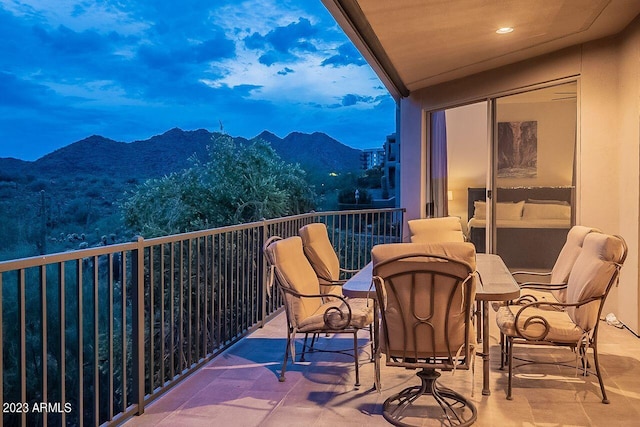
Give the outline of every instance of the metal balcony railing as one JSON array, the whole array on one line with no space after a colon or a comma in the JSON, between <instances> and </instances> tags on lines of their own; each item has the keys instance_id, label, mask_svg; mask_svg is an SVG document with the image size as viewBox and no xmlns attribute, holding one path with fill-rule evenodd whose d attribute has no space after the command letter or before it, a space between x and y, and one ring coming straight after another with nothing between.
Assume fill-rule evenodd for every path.
<instances>
[{"instance_id":1,"label":"metal balcony railing","mask_svg":"<svg viewBox=\"0 0 640 427\"><path fill-rule=\"evenodd\" d=\"M403 209L380 209L307 214L145 240L57 254L0 262L0 339L2 343L0 354L0 397L3 409L3 425L90 425L119 424L134 415L143 413L145 405L175 385L186 376L277 314L281 306L278 293L267 293L262 251L263 242L272 235L287 237L297 234L300 227L311 222L324 222L343 266L347 268L360 268L370 261L370 251L374 244L402 241Z\"/></svg>"}]
</instances>

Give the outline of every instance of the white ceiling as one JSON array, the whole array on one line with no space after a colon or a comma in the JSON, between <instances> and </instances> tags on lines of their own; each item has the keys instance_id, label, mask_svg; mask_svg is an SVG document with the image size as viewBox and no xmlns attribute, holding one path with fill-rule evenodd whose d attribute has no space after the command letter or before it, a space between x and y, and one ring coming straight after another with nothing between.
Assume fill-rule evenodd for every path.
<instances>
[{"instance_id":1,"label":"white ceiling","mask_svg":"<svg viewBox=\"0 0 640 427\"><path fill-rule=\"evenodd\" d=\"M640 0L322 0L335 19L373 67L394 96L494 68L534 57L578 44L619 33L640 13ZM514 32L504 35L497 35L494 30L506 26L514 27Z\"/></svg>"}]
</instances>

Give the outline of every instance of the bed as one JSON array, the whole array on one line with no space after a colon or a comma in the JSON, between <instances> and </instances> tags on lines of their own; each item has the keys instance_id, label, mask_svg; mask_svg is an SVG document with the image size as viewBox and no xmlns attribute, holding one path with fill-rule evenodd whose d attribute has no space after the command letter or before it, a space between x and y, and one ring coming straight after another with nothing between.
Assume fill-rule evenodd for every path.
<instances>
[{"instance_id":1,"label":"bed","mask_svg":"<svg viewBox=\"0 0 640 427\"><path fill-rule=\"evenodd\" d=\"M498 188L496 194L496 204L497 252L503 259L509 268L521 268L541 270L551 269L565 241L568 232L574 222L574 187L512 187L510 188ZM468 188L468 238L476 247L477 252L485 252L486 230L485 188Z\"/></svg>"}]
</instances>

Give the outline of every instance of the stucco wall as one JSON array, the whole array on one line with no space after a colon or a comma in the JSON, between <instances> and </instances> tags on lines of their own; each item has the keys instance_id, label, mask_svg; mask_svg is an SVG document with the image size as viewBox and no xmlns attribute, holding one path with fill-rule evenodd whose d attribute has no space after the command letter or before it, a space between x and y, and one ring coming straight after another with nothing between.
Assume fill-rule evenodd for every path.
<instances>
[{"instance_id":1,"label":"stucco wall","mask_svg":"<svg viewBox=\"0 0 640 427\"><path fill-rule=\"evenodd\" d=\"M613 312L631 329L637 333L639 328L639 291L638 253L640 206L640 19L636 19L620 36L566 49L553 54L443 84L412 93L409 99L413 110L419 105L426 111L447 108L506 94L517 89L534 88L540 85L569 80L573 78L578 79L578 105L577 183L579 191L577 195L577 223L598 227L607 233L623 235L629 246L629 254L619 286L610 296L606 310ZM425 170L424 131L420 143L403 155L402 194L408 194L406 188L425 194L424 176L417 182L410 170ZM402 204L410 212L421 212L417 203L424 203L414 197L403 197ZM407 149L407 144L403 144L403 151Z\"/></svg>"}]
</instances>

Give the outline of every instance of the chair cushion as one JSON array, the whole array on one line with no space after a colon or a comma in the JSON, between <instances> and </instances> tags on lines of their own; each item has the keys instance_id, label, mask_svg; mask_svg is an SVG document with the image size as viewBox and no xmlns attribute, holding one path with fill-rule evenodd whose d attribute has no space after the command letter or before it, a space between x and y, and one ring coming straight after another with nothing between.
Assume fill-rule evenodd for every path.
<instances>
[{"instance_id":1,"label":"chair cushion","mask_svg":"<svg viewBox=\"0 0 640 427\"><path fill-rule=\"evenodd\" d=\"M348 309L343 301L339 300L333 300L322 305L310 316L298 324L298 332L304 332L325 329L331 329L325 322L325 314L327 314L327 323L330 325L342 325L344 321L342 315L347 316ZM355 328L364 328L370 325L373 321L373 300L362 298L349 298L347 303L351 309L351 321L348 326Z\"/></svg>"},{"instance_id":2,"label":"chair cushion","mask_svg":"<svg viewBox=\"0 0 640 427\"><path fill-rule=\"evenodd\" d=\"M597 229L578 225L572 227L568 232L566 241L558 256L551 273L550 283L556 284L567 283L571 270L576 260L582 249L584 240L587 235L592 232L601 232ZM557 301L566 302L566 289L551 291Z\"/></svg>"},{"instance_id":3,"label":"chair cushion","mask_svg":"<svg viewBox=\"0 0 640 427\"><path fill-rule=\"evenodd\" d=\"M300 228L299 233L303 244L304 252L319 279L322 292L333 294L342 295L342 290L341 286L327 286L329 283L340 280L340 267L339 260L331 243L328 237L326 225L322 223L313 223Z\"/></svg>"},{"instance_id":4,"label":"chair cushion","mask_svg":"<svg viewBox=\"0 0 640 427\"><path fill-rule=\"evenodd\" d=\"M524 326L527 320L536 316L540 316L547 320L550 328L545 340L560 343L572 343L577 342L583 337L583 330L574 323L566 311L556 311L546 310L532 307L525 309L518 319L518 325L530 338L535 340L534 337L541 337L544 331L544 327L542 323L534 321L524 330ZM515 337L519 336L515 327L515 314L524 306L514 305L506 305L499 308L496 314L496 320L498 327L502 333L508 336Z\"/></svg>"},{"instance_id":5,"label":"chair cushion","mask_svg":"<svg viewBox=\"0 0 640 427\"><path fill-rule=\"evenodd\" d=\"M456 260L462 261L468 264L474 272L476 269L476 256L475 247L472 243L466 242L435 242L431 243L394 243L377 245L372 248L372 259L375 271L375 266L384 260L410 254L430 254L443 255Z\"/></svg>"},{"instance_id":6,"label":"chair cushion","mask_svg":"<svg viewBox=\"0 0 640 427\"><path fill-rule=\"evenodd\" d=\"M340 270L339 260L331 243L329 240L326 226L322 223L313 223L300 228L299 233L303 244L304 252L316 273L318 277L327 281L332 281L339 280Z\"/></svg>"},{"instance_id":7,"label":"chair cushion","mask_svg":"<svg viewBox=\"0 0 640 427\"><path fill-rule=\"evenodd\" d=\"M378 245L373 248L372 253L374 275L393 279L385 287L385 327L394 333L387 335L383 344L384 352L393 357L414 357L421 358L454 356L461 346L473 337L473 324L468 327L469 337L465 337L464 292L459 292L452 296L450 294L457 277L463 280L476 268L475 249L472 243L458 242L443 242L441 243L405 243ZM445 341L445 328L427 326L428 322L422 323L418 326L406 327L415 323L416 316L421 319L443 319L442 325L447 317L446 308L450 302L452 307L448 315L448 335L449 341ZM463 264L441 262L428 255L442 255L463 262ZM425 266L425 262L429 262L429 271L445 273L442 275L418 271ZM470 281L471 299L475 297L475 281ZM393 261L399 256L414 255L415 257ZM413 287L421 282L426 286ZM421 301L414 305L413 301Z\"/></svg>"},{"instance_id":8,"label":"chair cushion","mask_svg":"<svg viewBox=\"0 0 640 427\"><path fill-rule=\"evenodd\" d=\"M464 242L464 235L462 231L462 226L458 217L443 217L439 218L435 218L417 219L408 221L408 225L411 236L411 243L417 243L453 242Z\"/></svg>"},{"instance_id":9,"label":"chair cushion","mask_svg":"<svg viewBox=\"0 0 640 427\"><path fill-rule=\"evenodd\" d=\"M606 295L617 270L616 265L623 262L626 254L626 248L624 242L618 237L600 233L589 233L585 238L582 250L571 271L567 286L567 303L574 303L594 297L600 297ZM586 330L592 329L598 320L599 301L594 302L577 308L568 308L567 311L573 321Z\"/></svg>"},{"instance_id":10,"label":"chair cushion","mask_svg":"<svg viewBox=\"0 0 640 427\"><path fill-rule=\"evenodd\" d=\"M268 248L271 253L278 274L280 274L284 280L278 280L281 286L288 287L301 294L314 295L320 294L320 289L317 276L303 252L302 241L297 235L289 238L273 242ZM299 325L309 317L316 313L322 304L321 298L298 298L286 293L286 301L297 325Z\"/></svg>"},{"instance_id":11,"label":"chair cushion","mask_svg":"<svg viewBox=\"0 0 640 427\"><path fill-rule=\"evenodd\" d=\"M559 303L559 301L554 297L554 293L552 292L534 289L521 289L520 299L521 298L528 296L532 297L529 302L538 301L542 301L552 303ZM508 304L504 301L492 301L491 305L494 311L498 311L500 307Z\"/></svg>"}]
</instances>

